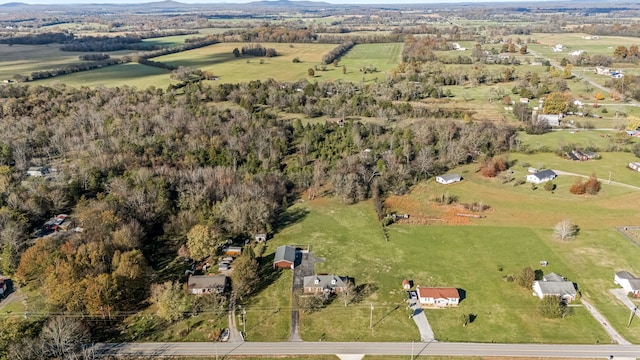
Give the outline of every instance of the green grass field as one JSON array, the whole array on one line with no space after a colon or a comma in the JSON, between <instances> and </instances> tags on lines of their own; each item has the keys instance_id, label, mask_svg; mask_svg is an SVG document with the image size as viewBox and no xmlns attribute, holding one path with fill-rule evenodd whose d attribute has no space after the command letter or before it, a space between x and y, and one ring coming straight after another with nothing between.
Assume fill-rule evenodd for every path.
<instances>
[{"instance_id":1,"label":"green grass field","mask_svg":"<svg viewBox=\"0 0 640 360\"><path fill-rule=\"evenodd\" d=\"M518 132L518 139L522 142L522 146L525 146L534 151L555 151L562 147L573 144L578 148L595 148L599 151L606 151L614 146L613 137L620 131L598 130L560 130L556 131L552 131L543 135L530 135L523 132ZM609 127L606 125L602 126L603 119L575 118L578 122L584 122L588 121L596 127ZM639 142L638 138L629 137L630 144L625 146L627 151L631 151L633 145Z\"/></svg>"},{"instance_id":2,"label":"green grass field","mask_svg":"<svg viewBox=\"0 0 640 360\"><path fill-rule=\"evenodd\" d=\"M391 70L397 66L403 44L365 44L355 46L339 63L347 67L347 73L343 74L342 67L327 66L327 71L315 71L315 77L308 77L307 70L320 65L323 56L334 48L335 44L285 44L265 43L261 44L268 48L274 47L280 56L271 58L244 57L236 58L232 55L233 48L240 48L247 44L239 43L223 43L182 53L158 57L153 60L176 66L186 66L198 68L208 71L220 77L221 82L242 82L259 79L264 80L271 78L282 81L295 81L306 78L317 81L331 81L341 79L352 81L368 81L384 76L384 72ZM364 75L358 71L362 66L373 66L378 69L378 73ZM298 58L301 62L296 64L292 62L294 58Z\"/></svg>"},{"instance_id":3,"label":"green grass field","mask_svg":"<svg viewBox=\"0 0 640 360\"><path fill-rule=\"evenodd\" d=\"M32 72L42 70L55 68L75 63L80 63L79 56L84 53L78 52L64 52L59 50L59 45L38 46L36 45L12 45L0 44L0 53L3 55L0 58L0 79L12 79L15 74L20 74L28 77Z\"/></svg>"},{"instance_id":4,"label":"green grass field","mask_svg":"<svg viewBox=\"0 0 640 360\"><path fill-rule=\"evenodd\" d=\"M62 83L76 87L86 86L90 87L103 86L107 87L126 86L136 87L140 89L145 89L152 86L159 88L167 88L168 85L174 82L169 77L170 71L151 66L141 65L137 63L128 63L126 64L116 65L88 71L80 72L62 76L37 81L33 84L51 84Z\"/></svg>"},{"instance_id":5,"label":"green grass field","mask_svg":"<svg viewBox=\"0 0 640 360\"><path fill-rule=\"evenodd\" d=\"M435 209L430 199L443 193L458 197L460 202L481 202L491 206L485 218L472 220L470 225L392 225L389 229L390 242L384 240L370 202L346 206L331 197L297 204L292 209L304 209L307 213L300 221L285 228L270 241L268 255L282 244L309 244L316 255L327 260L316 265L316 272L355 277L356 284L370 284L376 291L359 302L345 306L337 300L319 312L301 315L301 333L305 341L417 341L419 335L405 308L400 282L406 277L423 286L453 286L465 290L466 296L459 308L426 311L438 339L449 341L583 343L609 342L608 337L597 323L577 302L570 317L562 320L543 319L536 311L538 300L529 291L502 279L505 274L517 273L525 266L539 267L539 261L546 260L550 264L543 271L559 273L578 283L580 289L629 341L640 342L640 321L627 328L628 311L609 294L614 272L624 269L640 275L640 267L635 260L640 250L614 230L614 226L637 224L637 204L640 199L640 192L604 183L599 196L575 196L567 190L575 179L570 176L559 176L556 191L532 190L529 185L513 186L475 174L476 165L472 164L456 169L466 179L461 183L445 187L432 181L419 184L397 204L406 205L390 209L406 213L423 213L431 217L443 215L446 211ZM633 160L633 155L626 153L602 153L603 160L587 162L566 161L551 154L509 154L509 160L517 160L513 170L516 178L526 175L523 163L589 175L596 168L601 172L610 169L613 180L640 185L640 177L625 168L627 162ZM268 324L263 327L256 326L247 334L256 339L287 338L290 303L290 278L282 278L262 292L247 309L256 320L247 319L247 326L256 321ZM567 217L577 223L581 229L577 240L564 243L552 238L552 227ZM477 313L477 319L467 327L461 326L460 317L466 313ZM374 307L373 332L368 328L371 303Z\"/></svg>"}]
</instances>

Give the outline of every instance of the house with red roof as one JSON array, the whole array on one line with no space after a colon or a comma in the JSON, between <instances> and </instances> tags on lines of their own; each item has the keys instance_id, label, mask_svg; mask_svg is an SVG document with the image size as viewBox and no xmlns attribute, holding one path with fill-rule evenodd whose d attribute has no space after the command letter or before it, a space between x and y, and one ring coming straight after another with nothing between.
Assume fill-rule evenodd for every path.
<instances>
[{"instance_id":1,"label":"house with red roof","mask_svg":"<svg viewBox=\"0 0 640 360\"><path fill-rule=\"evenodd\" d=\"M458 306L460 301L460 295L457 288L445 287L422 287L418 286L417 288L418 300L421 305L425 307L441 307Z\"/></svg>"}]
</instances>

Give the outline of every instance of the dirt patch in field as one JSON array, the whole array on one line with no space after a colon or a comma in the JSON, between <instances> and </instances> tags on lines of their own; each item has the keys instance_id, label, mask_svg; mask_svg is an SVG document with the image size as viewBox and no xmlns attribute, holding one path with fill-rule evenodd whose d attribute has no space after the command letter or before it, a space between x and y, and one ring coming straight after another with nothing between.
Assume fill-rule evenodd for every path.
<instances>
[{"instance_id":1,"label":"dirt patch in field","mask_svg":"<svg viewBox=\"0 0 640 360\"><path fill-rule=\"evenodd\" d=\"M385 207L391 211L400 214L408 214L409 218L400 220L397 222L401 224L418 225L442 224L449 225L473 225L472 220L479 214L466 210L461 204L444 205L440 205L433 202L421 202L405 195L403 196L390 196L385 201Z\"/></svg>"}]
</instances>

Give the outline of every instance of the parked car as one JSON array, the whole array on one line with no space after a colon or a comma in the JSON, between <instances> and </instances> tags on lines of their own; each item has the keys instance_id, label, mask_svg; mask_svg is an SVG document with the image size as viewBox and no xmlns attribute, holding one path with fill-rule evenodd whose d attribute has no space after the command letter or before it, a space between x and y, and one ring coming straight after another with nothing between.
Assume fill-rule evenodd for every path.
<instances>
[{"instance_id":1,"label":"parked car","mask_svg":"<svg viewBox=\"0 0 640 360\"><path fill-rule=\"evenodd\" d=\"M229 328L225 328L222 332L219 338L219 341L223 342L227 342L228 341L230 336L230 332Z\"/></svg>"}]
</instances>

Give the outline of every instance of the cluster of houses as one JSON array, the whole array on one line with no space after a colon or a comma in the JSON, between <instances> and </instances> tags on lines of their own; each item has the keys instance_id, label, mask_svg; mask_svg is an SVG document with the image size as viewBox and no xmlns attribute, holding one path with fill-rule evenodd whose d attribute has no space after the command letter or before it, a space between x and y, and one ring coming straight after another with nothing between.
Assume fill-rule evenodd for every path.
<instances>
[{"instance_id":1,"label":"cluster of houses","mask_svg":"<svg viewBox=\"0 0 640 360\"><path fill-rule=\"evenodd\" d=\"M598 154L594 152L574 149L570 152L566 153L566 156L570 159L574 161L585 161L595 159L598 157Z\"/></svg>"}]
</instances>

